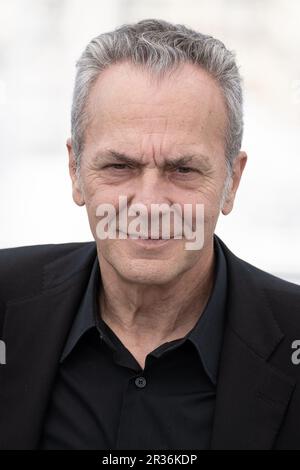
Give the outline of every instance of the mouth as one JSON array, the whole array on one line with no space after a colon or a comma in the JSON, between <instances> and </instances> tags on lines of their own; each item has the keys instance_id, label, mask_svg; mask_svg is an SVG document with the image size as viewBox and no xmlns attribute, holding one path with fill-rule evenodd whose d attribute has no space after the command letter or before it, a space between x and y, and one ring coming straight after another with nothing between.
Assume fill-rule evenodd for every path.
<instances>
[{"instance_id":1,"label":"mouth","mask_svg":"<svg viewBox=\"0 0 300 470\"><path fill-rule=\"evenodd\" d=\"M150 233L148 238L143 237L136 234L128 234L127 232L127 239L131 242L146 248L152 248L159 247L168 243L173 242L171 241L175 239L174 238L173 236L168 238L162 238L161 236L157 238L151 238Z\"/></svg>"},{"instance_id":2,"label":"mouth","mask_svg":"<svg viewBox=\"0 0 300 470\"><path fill-rule=\"evenodd\" d=\"M144 249L153 249L157 248L162 247L173 241L174 241L174 236L170 236L169 238L162 238L161 234L158 238L151 238L151 234L148 234L148 238L143 237L138 235L138 233L132 234L123 232L120 231L119 233L125 234L127 239L129 240L130 244L133 243L134 245Z\"/></svg>"},{"instance_id":3,"label":"mouth","mask_svg":"<svg viewBox=\"0 0 300 470\"><path fill-rule=\"evenodd\" d=\"M160 237L151 237L151 233L148 233L148 237L146 234L139 234L138 232L132 233L125 232L120 230L118 230L118 233L124 235L126 235L126 238L134 239L153 240L169 240L174 238L174 236L173 235L168 237L169 238L165 238L161 235L158 236Z\"/></svg>"},{"instance_id":4,"label":"mouth","mask_svg":"<svg viewBox=\"0 0 300 470\"><path fill-rule=\"evenodd\" d=\"M160 236L155 238L152 238L150 235L147 237L140 236L135 234L136 235L127 234L128 238L133 239L151 240L154 241L165 240L169 240L173 238L173 237L164 238Z\"/></svg>"},{"instance_id":5,"label":"mouth","mask_svg":"<svg viewBox=\"0 0 300 470\"><path fill-rule=\"evenodd\" d=\"M144 238L138 237L140 238L134 238L128 235L128 239L132 242L145 248L157 248L166 245L174 240L173 238L166 239L160 238L155 239L149 238Z\"/></svg>"}]
</instances>

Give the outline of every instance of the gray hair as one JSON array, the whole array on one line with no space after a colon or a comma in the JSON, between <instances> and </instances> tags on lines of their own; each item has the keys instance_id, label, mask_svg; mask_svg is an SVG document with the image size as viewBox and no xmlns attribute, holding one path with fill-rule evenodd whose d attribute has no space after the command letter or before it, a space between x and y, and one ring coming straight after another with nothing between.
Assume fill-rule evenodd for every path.
<instances>
[{"instance_id":1,"label":"gray hair","mask_svg":"<svg viewBox=\"0 0 300 470\"><path fill-rule=\"evenodd\" d=\"M226 162L229 175L232 175L232 164L241 147L243 128L243 111L242 80L235 59L234 53L228 50L221 41L210 36L199 33L180 24L172 24L163 20L151 19L146 19L133 24L125 24L113 31L104 33L92 39L83 52L76 64L77 70L74 89L71 116L71 135L77 170L79 171L81 157L84 147L84 138L86 127L88 123L87 108L88 97L93 85L101 72L111 65L123 61L128 61L137 66L142 66L159 77L163 76L169 71L174 70L184 63L196 64L209 73L217 82L222 90L227 113L227 124L225 150Z\"/></svg>"}]
</instances>

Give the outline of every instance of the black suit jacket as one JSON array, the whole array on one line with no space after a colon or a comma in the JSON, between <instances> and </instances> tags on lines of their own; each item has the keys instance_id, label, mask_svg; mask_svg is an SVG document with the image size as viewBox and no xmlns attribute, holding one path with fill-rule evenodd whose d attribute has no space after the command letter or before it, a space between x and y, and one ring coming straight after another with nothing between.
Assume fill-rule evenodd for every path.
<instances>
[{"instance_id":1,"label":"black suit jacket","mask_svg":"<svg viewBox=\"0 0 300 470\"><path fill-rule=\"evenodd\" d=\"M211 449L300 449L300 391L299 387L300 367L292 363L291 356L294 351L291 347L293 341L300 338L300 287L264 272L235 256L219 238L228 266L228 290L227 319L221 357ZM93 260L96 254L95 242L56 244L14 248L0 250L0 339L5 341L7 350L6 365L0 365L0 449L33 449L37 447L41 435L46 408L50 397L62 350L88 280Z\"/></svg>"}]
</instances>

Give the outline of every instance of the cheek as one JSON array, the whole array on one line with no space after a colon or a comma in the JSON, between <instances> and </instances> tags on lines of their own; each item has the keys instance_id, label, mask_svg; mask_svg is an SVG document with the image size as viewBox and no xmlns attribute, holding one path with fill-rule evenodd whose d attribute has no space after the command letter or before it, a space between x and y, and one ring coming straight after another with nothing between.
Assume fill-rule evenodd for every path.
<instances>
[{"instance_id":1,"label":"cheek","mask_svg":"<svg viewBox=\"0 0 300 470\"><path fill-rule=\"evenodd\" d=\"M191 202L194 204L201 204L204 206L204 210L205 214L209 217L214 215L214 214L218 213L222 192L221 188L214 182L202 186L197 190L193 197Z\"/></svg>"},{"instance_id":2,"label":"cheek","mask_svg":"<svg viewBox=\"0 0 300 470\"><path fill-rule=\"evenodd\" d=\"M221 182L214 181L208 184L204 187L199 190L197 196L198 201L204 205L204 210L208 217L214 217L219 213L220 209L220 204L223 190L223 186Z\"/></svg>"},{"instance_id":3,"label":"cheek","mask_svg":"<svg viewBox=\"0 0 300 470\"><path fill-rule=\"evenodd\" d=\"M91 185L86 187L84 196L85 198L85 205L88 217L90 227L94 237L97 242L99 241L96 232L97 225L101 218L97 213L97 210L101 204L109 204L109 206L114 205L114 200L111 191L103 190L103 192L99 186L95 188Z\"/></svg>"},{"instance_id":4,"label":"cheek","mask_svg":"<svg viewBox=\"0 0 300 470\"><path fill-rule=\"evenodd\" d=\"M213 188L209 191L199 191L196 198L192 201L193 213L193 226L195 231L197 227L204 225L204 232L206 236L213 233L220 211L220 193ZM197 204L199 206L197 209Z\"/></svg>"},{"instance_id":5,"label":"cheek","mask_svg":"<svg viewBox=\"0 0 300 470\"><path fill-rule=\"evenodd\" d=\"M112 205L116 207L118 203L118 195L112 187L105 185L101 182L99 177L90 177L85 180L84 187L84 195L86 207L90 217L96 217L96 213L97 207L101 204L108 204Z\"/></svg>"}]
</instances>

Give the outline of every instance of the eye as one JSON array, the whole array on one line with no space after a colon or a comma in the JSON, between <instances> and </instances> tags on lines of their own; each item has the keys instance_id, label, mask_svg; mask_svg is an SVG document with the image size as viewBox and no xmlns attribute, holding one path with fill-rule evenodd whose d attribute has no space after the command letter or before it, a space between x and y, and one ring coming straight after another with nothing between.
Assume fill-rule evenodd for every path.
<instances>
[{"instance_id":1,"label":"eye","mask_svg":"<svg viewBox=\"0 0 300 470\"><path fill-rule=\"evenodd\" d=\"M183 174L187 174L194 171L192 168L188 167L179 167L176 169L179 173Z\"/></svg>"},{"instance_id":2,"label":"eye","mask_svg":"<svg viewBox=\"0 0 300 470\"><path fill-rule=\"evenodd\" d=\"M127 169L130 168L129 165L121 163L116 163L118 164L111 164L106 166L105 168L111 168L119 170Z\"/></svg>"}]
</instances>

